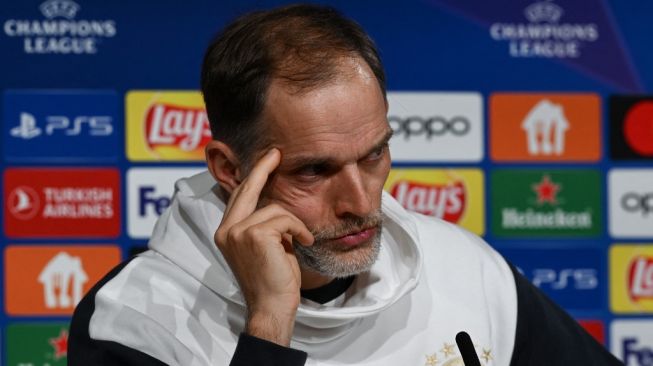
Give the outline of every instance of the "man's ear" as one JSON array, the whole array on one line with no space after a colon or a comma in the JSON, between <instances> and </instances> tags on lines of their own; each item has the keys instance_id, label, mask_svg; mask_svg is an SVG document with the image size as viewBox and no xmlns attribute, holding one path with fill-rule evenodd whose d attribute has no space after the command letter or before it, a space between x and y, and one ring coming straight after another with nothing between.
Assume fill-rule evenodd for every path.
<instances>
[{"instance_id":1,"label":"man's ear","mask_svg":"<svg viewBox=\"0 0 653 366\"><path fill-rule=\"evenodd\" d=\"M241 165L233 150L227 145L222 142L214 140L212 140L205 146L205 155L209 172L225 191L231 194L236 187L240 185L241 181Z\"/></svg>"}]
</instances>

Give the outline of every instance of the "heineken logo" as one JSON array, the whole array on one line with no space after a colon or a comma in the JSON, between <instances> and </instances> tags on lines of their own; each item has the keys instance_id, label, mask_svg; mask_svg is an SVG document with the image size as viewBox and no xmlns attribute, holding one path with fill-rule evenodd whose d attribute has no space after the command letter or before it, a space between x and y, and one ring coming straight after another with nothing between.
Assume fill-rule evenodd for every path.
<instances>
[{"instance_id":1,"label":"heineken logo","mask_svg":"<svg viewBox=\"0 0 653 366\"><path fill-rule=\"evenodd\" d=\"M558 170L552 171L530 170L501 170L493 172L492 181L492 227L498 236L558 236L562 235L577 236L594 236L600 234L599 229L600 206L598 200L600 196L600 181L598 173L592 170Z\"/></svg>"},{"instance_id":2,"label":"heineken logo","mask_svg":"<svg viewBox=\"0 0 653 366\"><path fill-rule=\"evenodd\" d=\"M548 175L544 175L541 182L532 185L532 189L536 192L537 196L537 200L538 204L548 203L553 205L557 205L557 194L560 190L560 185L553 183Z\"/></svg>"},{"instance_id":3,"label":"heineken logo","mask_svg":"<svg viewBox=\"0 0 653 366\"><path fill-rule=\"evenodd\" d=\"M28 323L26 324L10 324L7 329L7 357L6 361L8 366L65 366L67 362L68 330L68 325L64 323Z\"/></svg>"}]
</instances>

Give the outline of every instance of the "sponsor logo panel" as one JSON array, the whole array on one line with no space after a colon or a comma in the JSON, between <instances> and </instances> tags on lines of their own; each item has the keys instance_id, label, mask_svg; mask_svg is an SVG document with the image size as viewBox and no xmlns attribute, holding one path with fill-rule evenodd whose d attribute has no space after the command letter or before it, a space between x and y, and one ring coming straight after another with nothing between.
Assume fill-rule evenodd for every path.
<instances>
[{"instance_id":1,"label":"sponsor logo panel","mask_svg":"<svg viewBox=\"0 0 653 366\"><path fill-rule=\"evenodd\" d=\"M596 162L600 157L600 100L597 94L533 94L495 93L490 96L490 151L493 160L509 162L525 161L536 162L575 161Z\"/></svg>"},{"instance_id":2,"label":"sponsor logo panel","mask_svg":"<svg viewBox=\"0 0 653 366\"><path fill-rule=\"evenodd\" d=\"M612 159L619 160L653 160L653 96L621 96L611 96L609 100L610 110L609 114L610 122L610 154Z\"/></svg>"},{"instance_id":3,"label":"sponsor logo panel","mask_svg":"<svg viewBox=\"0 0 653 366\"><path fill-rule=\"evenodd\" d=\"M384 187L404 208L430 216L440 218L450 222L458 224L479 235L483 235L485 226L484 213L484 179L482 171L478 169L404 169L396 168L391 171Z\"/></svg>"},{"instance_id":4,"label":"sponsor logo panel","mask_svg":"<svg viewBox=\"0 0 653 366\"><path fill-rule=\"evenodd\" d=\"M5 203L4 216L5 232L8 237L117 237L120 232L120 183L119 170L112 168L87 169L83 168L64 168L60 169L48 168L9 168L4 173L4 191Z\"/></svg>"},{"instance_id":5,"label":"sponsor logo panel","mask_svg":"<svg viewBox=\"0 0 653 366\"><path fill-rule=\"evenodd\" d=\"M605 329L603 321L597 320L582 319L578 320L579 324L593 337L600 343L605 346Z\"/></svg>"},{"instance_id":6,"label":"sponsor logo panel","mask_svg":"<svg viewBox=\"0 0 653 366\"><path fill-rule=\"evenodd\" d=\"M6 338L7 366L66 366L67 364L68 324L64 323L55 323L31 324L11 324L7 327L6 334Z\"/></svg>"},{"instance_id":7,"label":"sponsor logo panel","mask_svg":"<svg viewBox=\"0 0 653 366\"><path fill-rule=\"evenodd\" d=\"M129 91L126 96L127 124L127 157L133 161L204 161L204 147L211 138L210 128L202 97L199 92L191 91Z\"/></svg>"},{"instance_id":8,"label":"sponsor logo panel","mask_svg":"<svg viewBox=\"0 0 653 366\"><path fill-rule=\"evenodd\" d=\"M592 22L568 22L563 20L569 11L552 1L535 1L524 7L521 13L523 17L512 20L491 23L489 31L491 38L497 42L505 42L510 56L514 58L539 58L576 59L582 57L582 51L600 39L599 24ZM572 7L571 12L579 10ZM577 18L572 14L571 19Z\"/></svg>"},{"instance_id":9,"label":"sponsor logo panel","mask_svg":"<svg viewBox=\"0 0 653 366\"><path fill-rule=\"evenodd\" d=\"M653 320L649 319L627 320L616 320L611 323L610 347L610 351L627 366L647 366L652 364L653 360L653 326Z\"/></svg>"},{"instance_id":10,"label":"sponsor logo panel","mask_svg":"<svg viewBox=\"0 0 653 366\"><path fill-rule=\"evenodd\" d=\"M610 302L611 310L616 313L642 313L653 314L653 244L647 244L645 245L615 245L610 248Z\"/></svg>"},{"instance_id":11,"label":"sponsor logo panel","mask_svg":"<svg viewBox=\"0 0 653 366\"><path fill-rule=\"evenodd\" d=\"M206 170L205 168L133 168L127 171L128 201L128 231L131 238L149 238L153 228L158 218L170 204L174 191L175 183L178 179L191 176Z\"/></svg>"},{"instance_id":12,"label":"sponsor logo panel","mask_svg":"<svg viewBox=\"0 0 653 366\"><path fill-rule=\"evenodd\" d=\"M118 30L115 20L111 19L91 18L78 18L77 14L82 12L82 6L72 0L47 0L34 9L40 11L42 17L38 18L34 17L17 18L5 20L3 24L4 36L22 40L22 46L24 54L93 55L99 53L101 45L108 39L115 37Z\"/></svg>"},{"instance_id":13,"label":"sponsor logo panel","mask_svg":"<svg viewBox=\"0 0 653 366\"><path fill-rule=\"evenodd\" d=\"M604 265L605 257L601 249L588 248L578 249L559 249L555 248L541 249L515 249L500 250L505 257L518 267L522 274L545 293L555 302L567 310L591 310L603 308L605 301L606 275Z\"/></svg>"},{"instance_id":14,"label":"sponsor logo panel","mask_svg":"<svg viewBox=\"0 0 653 366\"><path fill-rule=\"evenodd\" d=\"M608 174L609 190L609 227L611 235L617 237L653 237L653 169L612 169Z\"/></svg>"},{"instance_id":15,"label":"sponsor logo panel","mask_svg":"<svg viewBox=\"0 0 653 366\"><path fill-rule=\"evenodd\" d=\"M473 162L482 161L484 148L483 138L484 134L483 111L483 103L481 95L477 93L426 93L390 92L388 96L389 109L388 120L394 132L390 145L393 161L448 161Z\"/></svg>"},{"instance_id":16,"label":"sponsor logo panel","mask_svg":"<svg viewBox=\"0 0 653 366\"><path fill-rule=\"evenodd\" d=\"M119 132L116 128L122 123L118 118L118 97L115 92L110 91L26 90L9 90L4 93L4 125L3 134L5 158L8 161L55 161L59 162L74 161L116 161L118 157Z\"/></svg>"},{"instance_id":17,"label":"sponsor logo panel","mask_svg":"<svg viewBox=\"0 0 653 366\"><path fill-rule=\"evenodd\" d=\"M112 268L120 262L120 251L118 247L109 245L87 246L53 246L9 246L5 253L5 308L7 313L11 315L70 315L85 293Z\"/></svg>"},{"instance_id":18,"label":"sponsor logo panel","mask_svg":"<svg viewBox=\"0 0 653 366\"><path fill-rule=\"evenodd\" d=\"M491 181L492 227L494 234L503 237L556 236L581 237L598 236L600 232L601 205L600 207L601 183L598 171L586 169L567 170L501 169L492 172Z\"/></svg>"}]
</instances>

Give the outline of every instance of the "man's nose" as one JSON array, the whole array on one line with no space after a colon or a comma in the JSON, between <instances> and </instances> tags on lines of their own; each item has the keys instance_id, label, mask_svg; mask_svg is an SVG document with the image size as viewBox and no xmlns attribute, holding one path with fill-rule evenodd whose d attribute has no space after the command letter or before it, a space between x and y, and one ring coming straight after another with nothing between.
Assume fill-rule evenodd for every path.
<instances>
[{"instance_id":1,"label":"man's nose","mask_svg":"<svg viewBox=\"0 0 653 366\"><path fill-rule=\"evenodd\" d=\"M334 188L335 202L336 202L335 211L337 216L354 215L359 217L363 217L369 215L374 210L373 203L371 199L371 192L368 191L365 180L360 171L356 165L347 166L338 174L337 183Z\"/></svg>"}]
</instances>

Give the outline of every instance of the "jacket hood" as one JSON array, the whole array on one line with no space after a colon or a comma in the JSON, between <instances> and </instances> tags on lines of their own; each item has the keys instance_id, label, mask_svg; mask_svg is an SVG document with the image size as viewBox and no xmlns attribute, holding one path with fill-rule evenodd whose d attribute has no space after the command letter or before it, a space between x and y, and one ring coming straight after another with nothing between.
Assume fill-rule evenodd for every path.
<instances>
[{"instance_id":1,"label":"jacket hood","mask_svg":"<svg viewBox=\"0 0 653 366\"><path fill-rule=\"evenodd\" d=\"M363 318L375 315L393 304L416 287L422 269L422 256L419 247L416 227L410 215L385 191L382 198L382 210L385 216L383 224L381 251L378 259L369 272L358 275L352 286L341 296L326 304L319 304L303 299L298 309L293 340L306 343L321 343L340 337ZM232 272L212 240L222 217L226 204L219 199L217 183L207 171L176 182L174 196L170 206L159 219L148 244L149 248L161 254L227 301L245 308L244 300Z\"/></svg>"}]
</instances>

